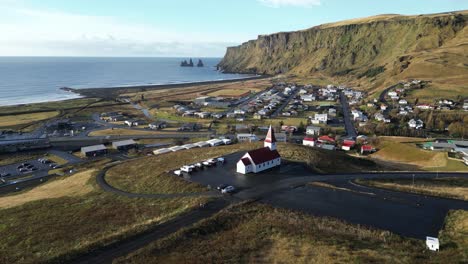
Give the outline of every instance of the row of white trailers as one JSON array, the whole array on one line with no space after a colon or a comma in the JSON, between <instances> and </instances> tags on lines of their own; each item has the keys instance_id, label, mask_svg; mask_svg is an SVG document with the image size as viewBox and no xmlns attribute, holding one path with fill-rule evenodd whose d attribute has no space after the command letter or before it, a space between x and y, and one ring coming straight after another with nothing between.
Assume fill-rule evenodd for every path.
<instances>
[{"instance_id":1,"label":"row of white trailers","mask_svg":"<svg viewBox=\"0 0 468 264\"><path fill-rule=\"evenodd\" d=\"M232 143L233 142L229 139L213 139L206 141L202 141L195 143L191 144L187 144L179 146L175 146L170 148L164 148L153 151L154 155L158 155L173 152L197 148L210 147L214 147L222 145L228 145Z\"/></svg>"}]
</instances>

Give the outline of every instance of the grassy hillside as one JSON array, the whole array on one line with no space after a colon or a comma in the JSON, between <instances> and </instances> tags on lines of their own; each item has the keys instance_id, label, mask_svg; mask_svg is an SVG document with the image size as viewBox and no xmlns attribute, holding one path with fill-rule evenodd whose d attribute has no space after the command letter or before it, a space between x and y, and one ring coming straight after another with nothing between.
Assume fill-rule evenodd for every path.
<instances>
[{"instance_id":1,"label":"grassy hillside","mask_svg":"<svg viewBox=\"0 0 468 264\"><path fill-rule=\"evenodd\" d=\"M115 263L450 263L461 263L467 258L463 251L466 246L466 226L467 216L466 211L455 211L448 218L442 241L442 250L437 254L433 254L424 249L424 242L400 237L387 231L371 229L357 225L349 224L333 218L315 217L300 213L258 204L244 204L223 211L215 216L200 223L193 227L182 230L164 239L157 241L126 257L119 259Z\"/></svg>"},{"instance_id":2,"label":"grassy hillside","mask_svg":"<svg viewBox=\"0 0 468 264\"><path fill-rule=\"evenodd\" d=\"M432 81L431 90L438 96L456 97L458 95L468 96L467 82L468 78L467 56L468 52L468 36L467 28L468 10L450 13L415 16L386 15L327 24L296 32L285 32L269 35L261 35L258 39L247 42L240 46L228 48L227 52L220 65L226 72L243 72L269 74L284 73L310 79L344 83L361 87L368 90L378 90L404 79L414 78Z\"/></svg>"}]
</instances>

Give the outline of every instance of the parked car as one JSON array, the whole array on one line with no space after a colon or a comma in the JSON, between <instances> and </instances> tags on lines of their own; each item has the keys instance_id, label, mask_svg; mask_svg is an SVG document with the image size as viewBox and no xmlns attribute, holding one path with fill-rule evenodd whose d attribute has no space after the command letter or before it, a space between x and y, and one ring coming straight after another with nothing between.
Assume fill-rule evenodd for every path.
<instances>
[{"instance_id":1,"label":"parked car","mask_svg":"<svg viewBox=\"0 0 468 264\"><path fill-rule=\"evenodd\" d=\"M201 163L205 166L211 166L211 163L209 161L205 161Z\"/></svg>"},{"instance_id":2,"label":"parked car","mask_svg":"<svg viewBox=\"0 0 468 264\"><path fill-rule=\"evenodd\" d=\"M183 172L189 173L193 170L188 166L184 166L179 169Z\"/></svg>"},{"instance_id":3,"label":"parked car","mask_svg":"<svg viewBox=\"0 0 468 264\"><path fill-rule=\"evenodd\" d=\"M220 184L222 185L217 186L216 190L217 188L217 190L221 191L230 185L224 184Z\"/></svg>"},{"instance_id":4,"label":"parked car","mask_svg":"<svg viewBox=\"0 0 468 264\"><path fill-rule=\"evenodd\" d=\"M33 171L37 171L39 169L35 167L32 167L32 168L28 170Z\"/></svg>"},{"instance_id":5,"label":"parked car","mask_svg":"<svg viewBox=\"0 0 468 264\"><path fill-rule=\"evenodd\" d=\"M20 168L19 171L19 172L24 173L28 172L28 169L24 168Z\"/></svg>"},{"instance_id":6,"label":"parked car","mask_svg":"<svg viewBox=\"0 0 468 264\"><path fill-rule=\"evenodd\" d=\"M224 163L225 162L225 158L221 157L217 158L217 161L221 163Z\"/></svg>"},{"instance_id":7,"label":"parked car","mask_svg":"<svg viewBox=\"0 0 468 264\"><path fill-rule=\"evenodd\" d=\"M233 186L227 186L227 187L221 190L221 193L225 194L227 193L231 193L235 191L235 187Z\"/></svg>"},{"instance_id":8,"label":"parked car","mask_svg":"<svg viewBox=\"0 0 468 264\"><path fill-rule=\"evenodd\" d=\"M180 176L182 172L181 170L175 170L174 173L175 175Z\"/></svg>"}]
</instances>

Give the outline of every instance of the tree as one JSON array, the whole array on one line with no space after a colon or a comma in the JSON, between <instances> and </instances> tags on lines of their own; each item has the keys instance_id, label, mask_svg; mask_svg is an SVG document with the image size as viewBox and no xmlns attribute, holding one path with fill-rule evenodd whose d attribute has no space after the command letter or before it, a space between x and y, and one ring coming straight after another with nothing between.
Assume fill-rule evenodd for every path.
<instances>
[{"instance_id":1,"label":"tree","mask_svg":"<svg viewBox=\"0 0 468 264\"><path fill-rule=\"evenodd\" d=\"M299 133L303 133L305 130L305 126L303 122L301 121L298 127L298 131Z\"/></svg>"},{"instance_id":2,"label":"tree","mask_svg":"<svg viewBox=\"0 0 468 264\"><path fill-rule=\"evenodd\" d=\"M449 134L453 137L463 137L466 135L464 135L465 133L464 124L460 122L453 122L448 126Z\"/></svg>"}]
</instances>

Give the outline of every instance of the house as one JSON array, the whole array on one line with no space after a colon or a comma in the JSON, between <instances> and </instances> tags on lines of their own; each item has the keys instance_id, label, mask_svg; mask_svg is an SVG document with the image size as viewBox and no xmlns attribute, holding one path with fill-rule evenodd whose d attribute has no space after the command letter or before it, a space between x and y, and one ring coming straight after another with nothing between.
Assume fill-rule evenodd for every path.
<instances>
[{"instance_id":1,"label":"house","mask_svg":"<svg viewBox=\"0 0 468 264\"><path fill-rule=\"evenodd\" d=\"M167 149L171 150L173 152L182 151L180 150L184 150L186 149L181 146L175 146Z\"/></svg>"},{"instance_id":2,"label":"house","mask_svg":"<svg viewBox=\"0 0 468 264\"><path fill-rule=\"evenodd\" d=\"M335 139L327 135L326 135L319 137L318 140L320 143L328 143L335 144Z\"/></svg>"},{"instance_id":3,"label":"house","mask_svg":"<svg viewBox=\"0 0 468 264\"><path fill-rule=\"evenodd\" d=\"M200 148L206 147L210 147L211 145L205 141L201 141L193 144Z\"/></svg>"},{"instance_id":4,"label":"house","mask_svg":"<svg viewBox=\"0 0 468 264\"><path fill-rule=\"evenodd\" d=\"M408 123L409 128L420 129L424 127L424 124L422 120L418 119L419 120L411 119Z\"/></svg>"},{"instance_id":5,"label":"house","mask_svg":"<svg viewBox=\"0 0 468 264\"><path fill-rule=\"evenodd\" d=\"M387 105L383 104L381 104L380 108L382 111L386 111L388 107Z\"/></svg>"},{"instance_id":6,"label":"house","mask_svg":"<svg viewBox=\"0 0 468 264\"><path fill-rule=\"evenodd\" d=\"M277 142L287 142L287 134L285 133L276 133L275 136Z\"/></svg>"},{"instance_id":7,"label":"house","mask_svg":"<svg viewBox=\"0 0 468 264\"><path fill-rule=\"evenodd\" d=\"M342 150L346 151L350 151L355 145L355 141L353 140L352 140L346 139L348 140L344 140L342 146Z\"/></svg>"},{"instance_id":8,"label":"house","mask_svg":"<svg viewBox=\"0 0 468 264\"><path fill-rule=\"evenodd\" d=\"M463 105L463 109L466 111L468 111L468 100L465 100Z\"/></svg>"},{"instance_id":9,"label":"house","mask_svg":"<svg viewBox=\"0 0 468 264\"><path fill-rule=\"evenodd\" d=\"M81 149L81 153L87 157L94 157L102 155L107 154L107 148L102 144L98 145L83 147Z\"/></svg>"},{"instance_id":10,"label":"house","mask_svg":"<svg viewBox=\"0 0 468 264\"><path fill-rule=\"evenodd\" d=\"M303 100L305 102L311 102L316 100L316 97L313 95L301 95L301 100Z\"/></svg>"},{"instance_id":11,"label":"house","mask_svg":"<svg viewBox=\"0 0 468 264\"><path fill-rule=\"evenodd\" d=\"M309 135L318 135L316 136L320 135L321 131L321 128L316 126L307 126L306 129L306 134Z\"/></svg>"},{"instance_id":12,"label":"house","mask_svg":"<svg viewBox=\"0 0 468 264\"><path fill-rule=\"evenodd\" d=\"M305 146L309 146L313 147L315 146L315 142L316 142L315 138L309 137L307 137L303 139L303 145Z\"/></svg>"},{"instance_id":13,"label":"house","mask_svg":"<svg viewBox=\"0 0 468 264\"><path fill-rule=\"evenodd\" d=\"M293 133L297 131L299 129L295 126L291 126L283 125L281 128L282 131L289 133Z\"/></svg>"},{"instance_id":14,"label":"house","mask_svg":"<svg viewBox=\"0 0 468 264\"><path fill-rule=\"evenodd\" d=\"M132 139L128 139L130 140L117 141L112 143L112 147L117 150L122 151L123 151L136 148L138 147L138 144Z\"/></svg>"},{"instance_id":15,"label":"house","mask_svg":"<svg viewBox=\"0 0 468 264\"><path fill-rule=\"evenodd\" d=\"M206 141L209 145L210 144L211 147L219 146L224 144L224 142L222 140L218 139L213 139Z\"/></svg>"},{"instance_id":16,"label":"house","mask_svg":"<svg viewBox=\"0 0 468 264\"><path fill-rule=\"evenodd\" d=\"M234 112L235 115L244 115L247 113L245 111L240 109L236 109Z\"/></svg>"},{"instance_id":17,"label":"house","mask_svg":"<svg viewBox=\"0 0 468 264\"><path fill-rule=\"evenodd\" d=\"M197 148L198 146L194 144L184 144L186 145L182 145L181 147L188 150L189 149Z\"/></svg>"},{"instance_id":18,"label":"house","mask_svg":"<svg viewBox=\"0 0 468 264\"><path fill-rule=\"evenodd\" d=\"M400 99L402 100L399 100L399 104L402 105L407 105L408 104L407 100L404 99Z\"/></svg>"},{"instance_id":19,"label":"house","mask_svg":"<svg viewBox=\"0 0 468 264\"><path fill-rule=\"evenodd\" d=\"M116 115L109 116L107 120L111 120L109 121L114 122L124 121L126 117L122 115L118 114Z\"/></svg>"},{"instance_id":20,"label":"house","mask_svg":"<svg viewBox=\"0 0 468 264\"><path fill-rule=\"evenodd\" d=\"M426 237L426 245L429 250L434 251L439 251L439 242L438 238L430 237Z\"/></svg>"},{"instance_id":21,"label":"house","mask_svg":"<svg viewBox=\"0 0 468 264\"><path fill-rule=\"evenodd\" d=\"M384 115L381 113L376 113L374 117L377 121L384 121L385 119Z\"/></svg>"},{"instance_id":22,"label":"house","mask_svg":"<svg viewBox=\"0 0 468 264\"><path fill-rule=\"evenodd\" d=\"M149 124L149 128L155 130L163 129L167 127L167 123L165 122L156 122L158 123L153 123Z\"/></svg>"},{"instance_id":23,"label":"house","mask_svg":"<svg viewBox=\"0 0 468 264\"><path fill-rule=\"evenodd\" d=\"M237 138L238 142L254 142L259 141L258 137L254 134L237 134Z\"/></svg>"},{"instance_id":24,"label":"house","mask_svg":"<svg viewBox=\"0 0 468 264\"><path fill-rule=\"evenodd\" d=\"M335 108L331 108L328 110L328 114L331 116L336 116L337 110Z\"/></svg>"},{"instance_id":25,"label":"house","mask_svg":"<svg viewBox=\"0 0 468 264\"><path fill-rule=\"evenodd\" d=\"M394 97L398 96L398 93L395 91L392 91L388 92L388 94L389 97Z\"/></svg>"},{"instance_id":26,"label":"house","mask_svg":"<svg viewBox=\"0 0 468 264\"><path fill-rule=\"evenodd\" d=\"M313 124L326 124L328 121L328 114L315 114L314 119L312 121Z\"/></svg>"},{"instance_id":27,"label":"house","mask_svg":"<svg viewBox=\"0 0 468 264\"><path fill-rule=\"evenodd\" d=\"M207 112L201 112L197 113L197 115L198 117L203 119L211 117L211 113Z\"/></svg>"},{"instance_id":28,"label":"house","mask_svg":"<svg viewBox=\"0 0 468 264\"><path fill-rule=\"evenodd\" d=\"M161 148L163 149L154 150L153 153L155 155L165 154L168 153L173 152L170 149L166 148Z\"/></svg>"},{"instance_id":29,"label":"house","mask_svg":"<svg viewBox=\"0 0 468 264\"><path fill-rule=\"evenodd\" d=\"M259 149L253 150L246 153L236 164L237 168L237 172L243 174L254 173L258 173L265 170L279 166L281 163L281 157L276 148L276 140L273 128L270 126L268 133L264 142L264 147Z\"/></svg>"},{"instance_id":30,"label":"house","mask_svg":"<svg viewBox=\"0 0 468 264\"><path fill-rule=\"evenodd\" d=\"M212 116L217 119L219 119L223 118L224 115L221 113L215 113L217 114L213 114Z\"/></svg>"},{"instance_id":31,"label":"house","mask_svg":"<svg viewBox=\"0 0 468 264\"><path fill-rule=\"evenodd\" d=\"M262 115L260 113L256 113L253 115L253 119L260 120L262 119Z\"/></svg>"},{"instance_id":32,"label":"house","mask_svg":"<svg viewBox=\"0 0 468 264\"><path fill-rule=\"evenodd\" d=\"M137 126L145 125L146 123L145 121L141 120L126 120L124 123L130 127Z\"/></svg>"},{"instance_id":33,"label":"house","mask_svg":"<svg viewBox=\"0 0 468 264\"><path fill-rule=\"evenodd\" d=\"M434 107L430 105L426 104L418 104L420 105L416 105L416 108L423 110L427 110L434 109Z\"/></svg>"},{"instance_id":34,"label":"house","mask_svg":"<svg viewBox=\"0 0 468 264\"><path fill-rule=\"evenodd\" d=\"M361 153L362 155L367 154L369 154L376 151L375 150L371 145L364 145L362 146L361 147Z\"/></svg>"}]
</instances>

